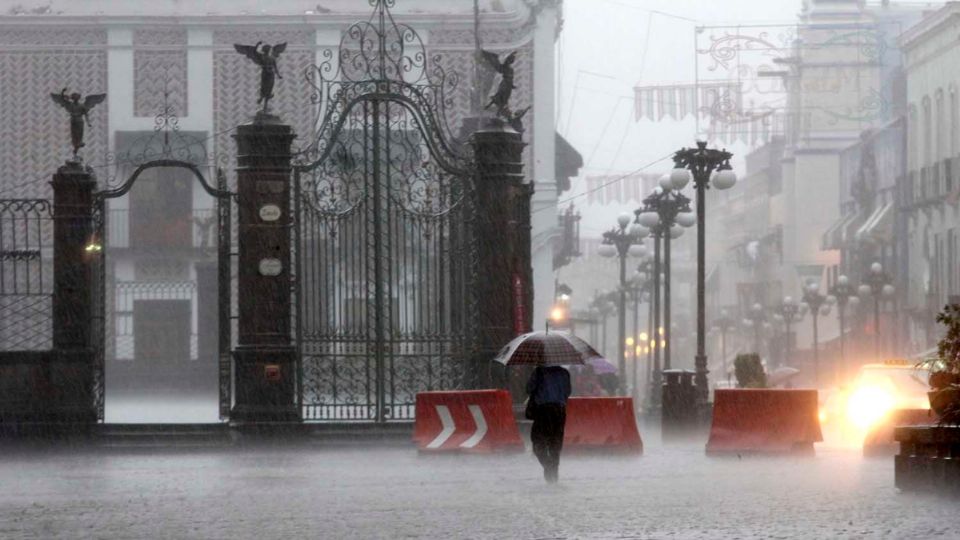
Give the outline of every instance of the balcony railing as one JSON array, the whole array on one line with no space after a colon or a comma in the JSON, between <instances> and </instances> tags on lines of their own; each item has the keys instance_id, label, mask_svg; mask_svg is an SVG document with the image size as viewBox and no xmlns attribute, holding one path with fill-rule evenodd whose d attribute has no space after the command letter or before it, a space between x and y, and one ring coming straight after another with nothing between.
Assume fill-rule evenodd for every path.
<instances>
[{"instance_id":1,"label":"balcony railing","mask_svg":"<svg viewBox=\"0 0 960 540\"><path fill-rule=\"evenodd\" d=\"M217 241L216 213L214 209L195 209L191 212L176 216L138 218L136 212L125 209L113 209L108 212L106 244L108 248L152 249L214 248Z\"/></svg>"}]
</instances>

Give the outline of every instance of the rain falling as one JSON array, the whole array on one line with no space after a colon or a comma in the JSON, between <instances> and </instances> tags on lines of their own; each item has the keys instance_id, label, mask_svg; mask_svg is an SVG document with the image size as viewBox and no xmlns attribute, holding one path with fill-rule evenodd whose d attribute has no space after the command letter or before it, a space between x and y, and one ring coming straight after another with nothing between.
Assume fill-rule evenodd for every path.
<instances>
[{"instance_id":1,"label":"rain falling","mask_svg":"<svg viewBox=\"0 0 960 540\"><path fill-rule=\"evenodd\" d=\"M960 485L960 54L960 3L884 0L155 0L0 0L0 431L0 538L957 538Z\"/></svg>"}]
</instances>

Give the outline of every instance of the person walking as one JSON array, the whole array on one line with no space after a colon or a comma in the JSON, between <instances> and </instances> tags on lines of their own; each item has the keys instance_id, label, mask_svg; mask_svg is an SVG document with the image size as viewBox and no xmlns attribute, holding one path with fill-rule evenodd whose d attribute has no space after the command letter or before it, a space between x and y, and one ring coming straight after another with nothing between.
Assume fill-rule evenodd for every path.
<instances>
[{"instance_id":1,"label":"person walking","mask_svg":"<svg viewBox=\"0 0 960 540\"><path fill-rule=\"evenodd\" d=\"M532 408L532 421L531 439L534 453L543 468L545 480L549 483L557 483L560 454L562 449L566 416L566 402L571 393L570 375L566 368L557 365L536 367L531 375L526 388Z\"/></svg>"}]
</instances>

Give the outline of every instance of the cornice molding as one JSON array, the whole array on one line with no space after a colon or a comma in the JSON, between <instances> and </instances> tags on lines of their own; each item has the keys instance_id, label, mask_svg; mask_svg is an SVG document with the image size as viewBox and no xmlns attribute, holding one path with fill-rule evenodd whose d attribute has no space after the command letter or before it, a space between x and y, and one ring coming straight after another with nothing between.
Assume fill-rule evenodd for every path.
<instances>
[{"instance_id":1,"label":"cornice molding","mask_svg":"<svg viewBox=\"0 0 960 540\"><path fill-rule=\"evenodd\" d=\"M938 10L925 16L922 20L909 28L901 34L897 41L899 46L904 52L908 52L915 48L927 39L960 18L960 2L949 2L945 6Z\"/></svg>"}]
</instances>

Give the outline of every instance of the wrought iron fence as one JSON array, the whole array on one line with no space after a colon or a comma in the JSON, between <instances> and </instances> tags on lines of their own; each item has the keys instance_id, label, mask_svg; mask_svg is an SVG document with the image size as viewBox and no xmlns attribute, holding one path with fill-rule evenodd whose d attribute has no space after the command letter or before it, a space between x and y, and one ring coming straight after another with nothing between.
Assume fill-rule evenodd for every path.
<instances>
[{"instance_id":1,"label":"wrought iron fence","mask_svg":"<svg viewBox=\"0 0 960 540\"><path fill-rule=\"evenodd\" d=\"M52 204L47 199L1 199L0 204L0 350L46 350L52 347L53 241L53 225Z\"/></svg>"}]
</instances>

